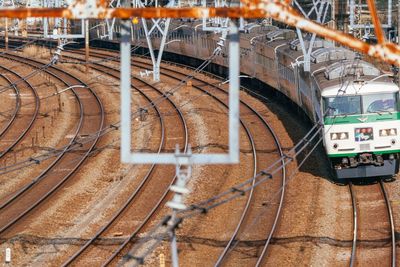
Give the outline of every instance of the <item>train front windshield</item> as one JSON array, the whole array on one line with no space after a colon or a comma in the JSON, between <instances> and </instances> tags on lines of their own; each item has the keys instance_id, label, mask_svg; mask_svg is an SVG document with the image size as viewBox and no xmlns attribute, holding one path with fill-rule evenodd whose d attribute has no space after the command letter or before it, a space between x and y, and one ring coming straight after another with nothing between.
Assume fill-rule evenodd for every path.
<instances>
[{"instance_id":1,"label":"train front windshield","mask_svg":"<svg viewBox=\"0 0 400 267\"><path fill-rule=\"evenodd\" d=\"M359 114L369 114L376 113L380 114L386 112L390 113L398 110L398 93L383 93L381 94L362 95L353 96L349 96L327 97L324 102L326 112L326 116L343 116Z\"/></svg>"},{"instance_id":2,"label":"train front windshield","mask_svg":"<svg viewBox=\"0 0 400 267\"><path fill-rule=\"evenodd\" d=\"M350 114L361 114L361 96L340 96L336 97L333 97L325 98L325 110L327 110L327 116L349 115Z\"/></svg>"}]
</instances>

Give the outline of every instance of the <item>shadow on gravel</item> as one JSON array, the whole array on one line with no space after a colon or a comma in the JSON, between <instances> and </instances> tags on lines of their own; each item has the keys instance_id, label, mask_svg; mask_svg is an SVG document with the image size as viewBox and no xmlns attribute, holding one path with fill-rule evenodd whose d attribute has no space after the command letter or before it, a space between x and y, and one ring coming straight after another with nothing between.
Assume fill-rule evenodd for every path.
<instances>
[{"instance_id":1,"label":"shadow on gravel","mask_svg":"<svg viewBox=\"0 0 400 267\"><path fill-rule=\"evenodd\" d=\"M381 180L385 183L389 183L394 182L397 180L396 177L389 176L387 177L365 178L345 179L334 179L331 181L338 185L345 186L346 186L350 183L348 182L352 182L353 185L362 186L366 186L379 183L380 179Z\"/></svg>"}]
</instances>

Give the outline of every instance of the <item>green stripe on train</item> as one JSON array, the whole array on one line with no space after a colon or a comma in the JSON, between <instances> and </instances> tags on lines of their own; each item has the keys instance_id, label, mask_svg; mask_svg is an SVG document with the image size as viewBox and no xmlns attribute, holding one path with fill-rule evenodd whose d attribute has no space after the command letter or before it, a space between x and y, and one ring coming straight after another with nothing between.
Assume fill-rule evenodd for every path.
<instances>
[{"instance_id":1,"label":"green stripe on train","mask_svg":"<svg viewBox=\"0 0 400 267\"><path fill-rule=\"evenodd\" d=\"M377 155L390 154L395 153L399 153L400 151L400 150L387 150L383 151L369 151L365 153L373 153ZM357 155L359 153L346 153L342 154L328 154L328 157L332 158L341 157L353 157ZM363 153L365 152L360 152Z\"/></svg>"},{"instance_id":2,"label":"green stripe on train","mask_svg":"<svg viewBox=\"0 0 400 267\"><path fill-rule=\"evenodd\" d=\"M325 125L340 124L344 124L367 123L384 121L395 120L400 120L400 112L392 112L392 114L386 113L380 114L382 115L376 114L354 115L343 116L341 115L339 116L325 117L324 122Z\"/></svg>"}]
</instances>

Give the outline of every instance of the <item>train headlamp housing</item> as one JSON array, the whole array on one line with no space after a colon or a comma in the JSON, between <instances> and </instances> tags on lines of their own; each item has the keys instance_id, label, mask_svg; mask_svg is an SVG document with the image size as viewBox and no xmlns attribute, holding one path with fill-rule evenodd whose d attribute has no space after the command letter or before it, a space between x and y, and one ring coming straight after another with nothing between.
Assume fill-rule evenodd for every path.
<instances>
[{"instance_id":1,"label":"train headlamp housing","mask_svg":"<svg viewBox=\"0 0 400 267\"><path fill-rule=\"evenodd\" d=\"M349 133L347 132L338 132L336 133L331 133L330 135L330 139L333 140L345 140L349 139Z\"/></svg>"},{"instance_id":2,"label":"train headlamp housing","mask_svg":"<svg viewBox=\"0 0 400 267\"><path fill-rule=\"evenodd\" d=\"M379 135L380 137L391 136L397 136L397 129L395 128L391 128L389 129L383 129L379 130Z\"/></svg>"}]
</instances>

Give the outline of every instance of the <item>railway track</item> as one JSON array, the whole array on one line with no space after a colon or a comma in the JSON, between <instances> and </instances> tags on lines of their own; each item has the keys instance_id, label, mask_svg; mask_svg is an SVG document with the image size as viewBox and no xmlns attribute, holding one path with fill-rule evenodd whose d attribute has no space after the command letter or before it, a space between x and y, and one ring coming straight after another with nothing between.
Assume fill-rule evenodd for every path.
<instances>
[{"instance_id":1,"label":"railway track","mask_svg":"<svg viewBox=\"0 0 400 267\"><path fill-rule=\"evenodd\" d=\"M64 184L68 181L87 158L95 146L99 139L99 135L90 142L86 142L81 146L79 151L69 151L68 148L77 143L79 143L79 139L92 133L97 133L102 129L104 121L104 109L100 100L94 91L88 87L77 89L72 88L71 90L80 107L78 124L69 144L50 165L29 183L22 187L8 198L2 200L0 208L0 236L5 236L10 229L15 226L53 194ZM60 69L52 66L44 70L47 73L67 86L78 84L84 84L83 82ZM3 54L2 57L25 64L35 69L41 69L44 64L40 62L15 55L7 54Z\"/></svg>"},{"instance_id":2,"label":"railway track","mask_svg":"<svg viewBox=\"0 0 400 267\"><path fill-rule=\"evenodd\" d=\"M124 245L128 244L130 240L146 227L150 221L162 207L169 192L169 187L175 182L175 168L170 166L166 167L157 167L154 171L154 165L153 168L129 197L123 205L101 229L73 255L62 265L66 266L75 263L80 264L85 264L85 261L93 258L98 254L100 249L96 243L99 239L111 236L113 232L118 232L129 233L129 230L136 229L125 240ZM186 152L188 144L188 133L187 124L182 113L173 101L159 89L137 79L133 79L132 84L135 84L135 89L147 97L149 101L165 97L166 100L152 106L157 109L162 119L162 146L159 147L158 152L166 150L173 150L177 142ZM97 67L98 71L114 78L119 79L119 70ZM167 123L169 127L168 136L165 136ZM138 223L127 225L128 221L134 221ZM180 126L177 125L177 118L180 122ZM179 132L184 132L180 138ZM175 115L167 110L172 110ZM102 257L106 256L103 251ZM142 207L138 211L137 207ZM150 93L148 88L152 89ZM152 194L151 198L147 197ZM162 115L167 113L167 116Z\"/></svg>"},{"instance_id":3,"label":"railway track","mask_svg":"<svg viewBox=\"0 0 400 267\"><path fill-rule=\"evenodd\" d=\"M373 265L378 266L396 266L396 234L394 225L394 221L391 204L383 182L380 178L378 184L368 185L368 192L362 188L367 186L356 186L349 182L349 188L351 196L353 209L353 235L352 248L350 260L350 266L355 266L355 264L363 266L369 266ZM390 249L387 248L387 240L390 235ZM375 249L385 250L385 252L379 251ZM361 199L357 202L357 198ZM369 247L368 243L372 243ZM363 198L370 198L368 199L362 199Z\"/></svg>"},{"instance_id":4,"label":"railway track","mask_svg":"<svg viewBox=\"0 0 400 267\"><path fill-rule=\"evenodd\" d=\"M160 204L164 201L169 191L169 187L172 183L165 189L167 189L164 193L162 197L155 207L153 209L151 213L149 213L145 220L143 222L141 226L137 228L134 232L131 233L128 239L126 239L124 243L111 255L104 264L105 265L106 265L112 262L127 246L132 239L138 234L140 230L144 227L148 220L146 219L150 219L154 212L155 211L160 208ZM114 69L109 68L105 66L99 65L95 65L97 66L91 66L96 70L105 73L109 75L114 72L115 77L118 77L118 71ZM73 257L72 256L65 264L65 265L69 264L77 258ZM76 255L81 254L84 247L79 251L74 255ZM255 149L253 145L252 148L253 154L255 157ZM140 81L135 79L135 80L132 82L136 84ZM104 227L102 229L108 228L110 223L108 224ZM176 109L180 109L177 107L176 105ZM248 130L246 134L249 134ZM121 209L125 209L125 205L124 207ZM95 237L98 237L97 233ZM253 169L255 170L255 165Z\"/></svg>"},{"instance_id":5,"label":"railway track","mask_svg":"<svg viewBox=\"0 0 400 267\"><path fill-rule=\"evenodd\" d=\"M245 129L251 141L253 149L254 165L254 175L257 171L257 161L262 161L264 165L267 157L271 160L269 153L264 155L258 160L255 151L255 143L258 142L258 148L272 151L275 149L278 151L277 156L278 159L283 154L276 136L269 125L257 111L253 109L243 101L241 101L242 108L244 114L253 114L253 115L264 130L266 130L272 139L277 148L266 148L261 145L266 143L264 138L254 140L250 128L255 132L259 133L259 129L255 131L254 126L247 127L246 125L253 125L254 119L249 118L249 115L245 115L245 117L252 122L248 123L241 121L242 125ZM222 261L226 260L227 256L231 251L234 241L237 245L237 238L245 223L244 222L250 220L251 206L253 199L254 190L250 190L246 203L234 232L228 244L217 261L218 266ZM271 238L278 221L283 202L284 194L284 190L282 190L278 207L273 222L274 222L268 232L264 246L263 246L256 264L259 265L262 263L264 257ZM218 98L215 95L222 93L227 97L227 92L209 83L207 83L196 78L192 79L199 85L193 85L194 88L216 99ZM186 74L170 70L162 70L163 75L179 81L185 78ZM277 184L278 188L282 186L285 182L285 172L283 170L281 182ZM105 67L97 63L90 66L96 70L99 68L103 68ZM93 53L95 57L110 57L109 54L98 55L97 53ZM225 101L217 100L222 104L227 108ZM138 67L138 62L134 62L133 66ZM215 92L211 93L214 87ZM259 135L264 137L266 135ZM107 264L111 262L112 261L108 261ZM203 87L206 86L207 90ZM72 58L76 60L78 58Z\"/></svg>"},{"instance_id":6,"label":"railway track","mask_svg":"<svg viewBox=\"0 0 400 267\"><path fill-rule=\"evenodd\" d=\"M1 124L5 124L1 128L0 134L0 138L2 137L4 133L8 130L15 120L21 105L21 102L19 90L15 85L14 86L10 79L3 74L0 74L0 77L7 82L7 85L2 85L4 92L5 92L9 91L5 88L7 88L11 89L14 93L9 93L11 97L11 95L15 96L15 103L12 108L8 109L7 108L7 107L2 106L6 109L0 112L0 116L4 118L4 120L1 120ZM10 113L10 115L7 114Z\"/></svg>"},{"instance_id":7,"label":"railway track","mask_svg":"<svg viewBox=\"0 0 400 267\"><path fill-rule=\"evenodd\" d=\"M0 66L0 69L7 73L7 77L2 75L10 84L10 88L14 88L17 100L17 104L16 109L9 124L4 129L0 134L0 159L4 157L8 153L20 142L23 140L32 127L38 115L40 104L39 97L37 91L28 81L23 79L21 75L7 68ZM2 93L6 93L8 91L5 86ZM15 84L16 82L22 80L22 83ZM31 99L34 99L33 103Z\"/></svg>"},{"instance_id":8,"label":"railway track","mask_svg":"<svg viewBox=\"0 0 400 267\"><path fill-rule=\"evenodd\" d=\"M269 192L261 192L257 193L262 197L256 201L253 199L256 192L262 190L252 188L249 192L247 201L236 227L227 244L214 265L219 266L223 264L235 264L234 260L230 263L228 259L240 241L240 236L245 236L246 232L246 222L253 222L259 214L251 214L252 202L260 203L264 197L272 192L276 192L280 187L284 188L280 192L279 203L274 216L273 223L268 230L265 239L266 241L262 247L261 252L257 252L258 256L255 266L259 266L263 261L265 256L273 234L279 220L280 214L283 204L284 196L285 170L284 168L281 174L281 179L274 179L274 186L268 184ZM253 114L261 125L258 129L253 129L253 132L258 134L252 138L257 150L276 151L278 152L274 158L270 153L261 154L258 158L261 168L282 157L283 152L278 139L272 128L258 112L245 102L240 100L242 114ZM214 85L193 77L193 87L210 95L210 90L216 90L227 95L228 92ZM162 69L161 74L170 78L179 79L183 79L186 74L168 69ZM272 140L275 147L265 147L266 141L265 136L267 136ZM145 66L149 67L150 65L146 64L142 65L135 61L135 66ZM251 125L255 126L251 121L248 125ZM260 134L263 128L264 130L264 134ZM247 122L249 119L247 115L241 117L247 117ZM248 240L249 237L243 239Z\"/></svg>"}]
</instances>

